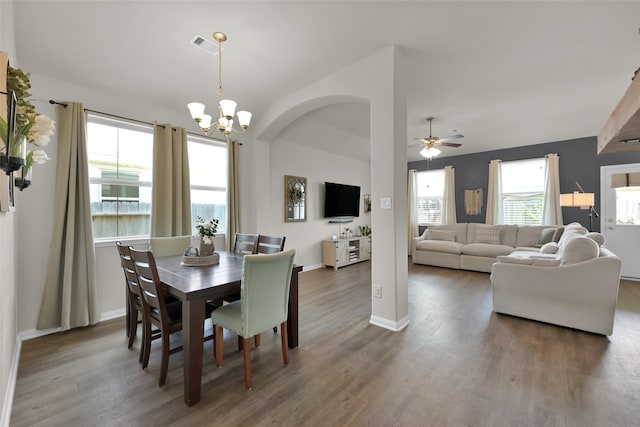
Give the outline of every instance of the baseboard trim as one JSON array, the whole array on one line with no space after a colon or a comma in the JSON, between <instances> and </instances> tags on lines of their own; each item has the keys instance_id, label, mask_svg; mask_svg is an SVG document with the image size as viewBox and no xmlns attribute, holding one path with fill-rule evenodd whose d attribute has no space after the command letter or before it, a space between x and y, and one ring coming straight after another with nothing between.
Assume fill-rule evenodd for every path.
<instances>
[{"instance_id":1,"label":"baseboard trim","mask_svg":"<svg viewBox=\"0 0 640 427\"><path fill-rule=\"evenodd\" d=\"M10 370L7 383L7 387L5 393L0 424L1 427L9 427L10 423L13 402L18 370L21 348L21 341L17 336Z\"/></svg>"},{"instance_id":2,"label":"baseboard trim","mask_svg":"<svg viewBox=\"0 0 640 427\"><path fill-rule=\"evenodd\" d=\"M370 319L370 324L377 326L396 332L401 331L409 325L409 317L408 315L401 319L400 321L396 322L378 316L372 315Z\"/></svg>"}]
</instances>

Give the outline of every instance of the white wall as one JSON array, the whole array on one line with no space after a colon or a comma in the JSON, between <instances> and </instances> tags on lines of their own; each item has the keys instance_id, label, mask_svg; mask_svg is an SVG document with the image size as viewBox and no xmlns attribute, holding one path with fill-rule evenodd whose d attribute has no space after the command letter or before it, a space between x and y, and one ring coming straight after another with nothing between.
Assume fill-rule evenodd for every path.
<instances>
[{"instance_id":1,"label":"white wall","mask_svg":"<svg viewBox=\"0 0 640 427\"><path fill-rule=\"evenodd\" d=\"M322 266L321 246L321 240L330 238L331 234L338 234L338 224L331 224L323 217L324 201L324 181L361 186L360 216L354 219L353 223L345 225L355 231L358 225L371 225L370 213L363 213L362 195L370 193L370 162L345 157L295 144L282 139L277 139L271 143L271 201L269 214L271 227L267 230L259 230L263 234L286 235L286 249L296 249L296 264L301 264L306 269ZM284 222L284 175L302 176L307 178L307 195L308 199L307 212L308 218L306 222L288 223ZM315 134L308 137L320 138L323 136Z\"/></svg>"},{"instance_id":2,"label":"white wall","mask_svg":"<svg viewBox=\"0 0 640 427\"><path fill-rule=\"evenodd\" d=\"M13 396L13 388L17 372L19 346L17 342L17 313L16 246L16 215L13 211L5 213L0 213L0 293L2 297L0 301L0 408L2 412L0 418L0 426L8 426ZM0 1L0 50L9 53L10 61L14 65L18 62L15 53L15 40L13 22L13 2L5 1ZM1 97L1 102L5 102L5 98Z\"/></svg>"}]
</instances>

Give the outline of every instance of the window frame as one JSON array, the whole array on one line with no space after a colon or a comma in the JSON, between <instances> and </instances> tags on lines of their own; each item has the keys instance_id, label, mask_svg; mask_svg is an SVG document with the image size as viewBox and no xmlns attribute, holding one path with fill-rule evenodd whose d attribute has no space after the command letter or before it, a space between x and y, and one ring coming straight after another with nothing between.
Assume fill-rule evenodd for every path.
<instances>
[{"instance_id":1,"label":"window frame","mask_svg":"<svg viewBox=\"0 0 640 427\"><path fill-rule=\"evenodd\" d=\"M517 166L517 164L530 163L541 163L542 169L542 181L540 185L541 190L534 189L525 191L505 192L504 169L501 170L501 185L503 190L501 199L502 219L504 224L513 225L542 225L542 218L544 206L544 200L546 191L545 184L545 177L546 157L541 157L535 158L517 160L505 162L501 162L501 168L504 168L505 164L512 166ZM540 198L539 206L540 216L537 222L508 222L506 216L507 210L505 204L508 202L520 201L522 202L531 201L537 198Z\"/></svg>"},{"instance_id":2,"label":"window frame","mask_svg":"<svg viewBox=\"0 0 640 427\"><path fill-rule=\"evenodd\" d=\"M444 201L444 184L445 177L444 168L440 169L436 169L428 170L416 171L417 176L416 179L416 213L418 221L418 225L421 226L437 225L442 224L442 209ZM441 195L437 196L420 196L420 174L430 174L435 175L435 173L441 174L442 184L443 190ZM440 222L422 222L420 218L425 216L420 214L420 207L421 200L427 203L434 201L438 203L440 208Z\"/></svg>"}]
</instances>

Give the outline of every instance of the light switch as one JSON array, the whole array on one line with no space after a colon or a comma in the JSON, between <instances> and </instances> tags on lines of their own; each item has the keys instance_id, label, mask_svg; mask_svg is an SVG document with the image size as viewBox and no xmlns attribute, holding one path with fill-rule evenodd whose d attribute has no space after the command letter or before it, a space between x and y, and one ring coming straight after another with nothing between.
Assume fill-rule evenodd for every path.
<instances>
[{"instance_id":1,"label":"light switch","mask_svg":"<svg viewBox=\"0 0 640 427\"><path fill-rule=\"evenodd\" d=\"M380 199L380 209L391 209L392 205L392 199L389 197L384 197Z\"/></svg>"}]
</instances>

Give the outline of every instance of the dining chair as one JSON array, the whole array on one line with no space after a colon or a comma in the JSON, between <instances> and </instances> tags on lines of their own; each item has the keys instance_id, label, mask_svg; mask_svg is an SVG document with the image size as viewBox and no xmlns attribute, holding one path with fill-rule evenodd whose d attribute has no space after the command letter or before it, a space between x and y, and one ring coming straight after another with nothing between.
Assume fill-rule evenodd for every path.
<instances>
[{"instance_id":1,"label":"dining chair","mask_svg":"<svg viewBox=\"0 0 640 427\"><path fill-rule=\"evenodd\" d=\"M235 238L233 249L233 252L239 253L250 254L255 254L257 249L259 235L257 234L236 233Z\"/></svg>"},{"instance_id":2,"label":"dining chair","mask_svg":"<svg viewBox=\"0 0 640 427\"><path fill-rule=\"evenodd\" d=\"M138 317L140 313L140 318L144 323L144 313L142 303L140 297L140 289L138 285L134 264L132 260L129 247L118 241L116 244L124 274L126 289L126 330L128 338L128 349L132 348L137 331ZM142 362L144 347L144 338L140 350L139 362Z\"/></svg>"},{"instance_id":3,"label":"dining chair","mask_svg":"<svg viewBox=\"0 0 640 427\"><path fill-rule=\"evenodd\" d=\"M186 249L192 246L191 241L191 235L185 235L183 236L161 237L150 237L149 242L149 246L155 257L169 256L174 255L182 255Z\"/></svg>"},{"instance_id":4,"label":"dining chair","mask_svg":"<svg viewBox=\"0 0 640 427\"><path fill-rule=\"evenodd\" d=\"M260 234L258 240L257 250L256 253L267 254L282 252L284 249L285 244L286 236L271 236Z\"/></svg>"},{"instance_id":5,"label":"dining chair","mask_svg":"<svg viewBox=\"0 0 640 427\"><path fill-rule=\"evenodd\" d=\"M295 250L291 249L280 253L260 255L248 255L244 256L241 281L241 299L223 306L212 313L212 320L215 332L215 348L216 366L221 367L223 363L224 346L223 329L228 329L242 337L243 345L245 385L248 390L252 388L250 353L250 339L266 330L279 325L281 330L282 355L284 364L288 364L288 343L286 327L289 293Z\"/></svg>"},{"instance_id":6,"label":"dining chair","mask_svg":"<svg viewBox=\"0 0 640 427\"><path fill-rule=\"evenodd\" d=\"M166 302L161 280L160 280L153 252L130 248L131 258L133 262L141 292L141 299L145 318L144 327L144 353L142 362L143 368L147 368L150 355L151 343L153 339L162 338L161 368L159 386L163 386L166 381L169 356L182 350L182 345L172 348L170 346L170 335L182 330L182 305L181 301ZM207 317L213 312L213 307L207 305ZM155 325L159 329L152 331L150 325ZM213 338L213 335L204 338L205 341Z\"/></svg>"}]
</instances>

